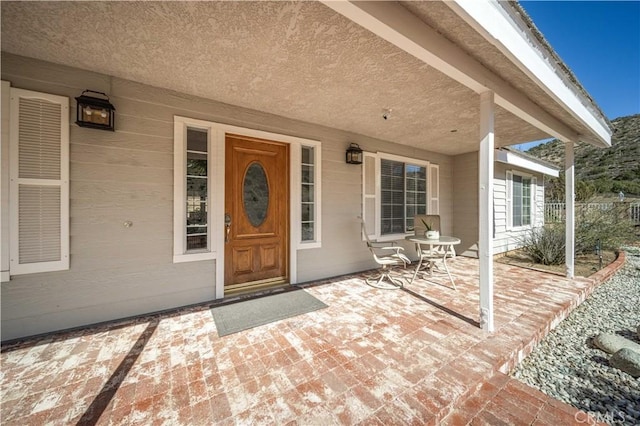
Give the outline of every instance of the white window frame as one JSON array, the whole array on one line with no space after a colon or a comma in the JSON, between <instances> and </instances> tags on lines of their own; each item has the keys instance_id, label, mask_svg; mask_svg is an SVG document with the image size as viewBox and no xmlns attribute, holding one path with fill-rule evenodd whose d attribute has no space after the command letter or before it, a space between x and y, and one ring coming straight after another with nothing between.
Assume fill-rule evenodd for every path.
<instances>
[{"instance_id":1,"label":"white window frame","mask_svg":"<svg viewBox=\"0 0 640 426\"><path fill-rule=\"evenodd\" d=\"M507 213L507 230L517 231L531 229L536 226L537 192L537 177L529 173L516 170L506 170L506 183L507 189L506 193ZM530 224L515 226L513 223L513 209L514 205L513 198L513 175L519 176L524 179L527 178L531 180L530 187Z\"/></svg>"},{"instance_id":2,"label":"white window frame","mask_svg":"<svg viewBox=\"0 0 640 426\"><path fill-rule=\"evenodd\" d=\"M308 141L303 143L297 144L295 151L299 151L297 167L300 174L298 181L297 187L292 184L292 188L297 188L292 192L296 192L300 199L296 201L292 193L292 203L296 202L298 206L298 215L291 227L293 228L297 224L297 228L299 233L297 247L299 249L306 249L319 248L322 246L321 231L321 164L321 151L319 142ZM301 173L302 155L302 147L312 148L314 155L314 207L313 211L314 217L314 239L303 241L301 232L302 220L302 203L301 199L302 179ZM292 171L297 163L292 158ZM292 218L296 217L292 214Z\"/></svg>"},{"instance_id":3,"label":"white window frame","mask_svg":"<svg viewBox=\"0 0 640 426\"><path fill-rule=\"evenodd\" d=\"M9 211L9 143L10 135L9 131L10 125L10 105L11 87L9 82L2 80L0 89L1 99L0 115L2 122L0 127L2 134L0 137L0 282L6 282L10 280L10 246L9 242L10 238Z\"/></svg>"},{"instance_id":4,"label":"white window frame","mask_svg":"<svg viewBox=\"0 0 640 426\"><path fill-rule=\"evenodd\" d=\"M439 214L439 165L429 162L431 161L381 152L372 153L365 151L362 178L362 217L366 220L368 212L366 212L367 201L374 197L375 201L374 226L367 224L369 231L373 228L374 234L369 233L369 238L376 241L389 241L401 239L408 235L411 235L411 232L381 235L381 230L381 191L381 164L382 160L387 160L401 162L407 164L425 167L427 176L426 210L428 214ZM375 178L375 194L367 193L366 188L366 177L367 173L365 169L367 158L373 158L375 170L374 174ZM435 184L431 182L432 173L437 174L437 181Z\"/></svg>"},{"instance_id":5,"label":"white window frame","mask_svg":"<svg viewBox=\"0 0 640 426\"><path fill-rule=\"evenodd\" d=\"M303 249L320 248L322 231L321 224L321 173L322 163L321 142L319 141L196 119L175 115L174 120L174 252L173 263L210 260L216 259L216 297L222 297L224 293L224 225L225 191L225 142L227 133L288 143L290 148L290 217L289 262L290 266L289 277L292 284L297 283L297 251ZM187 127L209 131L208 162L209 171L208 218L208 232L210 236L207 251L186 252L186 139L186 131ZM316 182L314 198L316 201L314 214L317 219L315 230L315 241L301 242L301 146L314 147L315 178Z\"/></svg>"},{"instance_id":6,"label":"white window frame","mask_svg":"<svg viewBox=\"0 0 640 426\"><path fill-rule=\"evenodd\" d=\"M67 97L16 88L10 88L10 113L9 170L9 218L9 227L10 275L15 275L68 270L70 265L69 242L69 101ZM43 179L19 178L19 106L20 98L40 99L61 105L61 122L60 179ZM21 185L54 186L60 187L60 260L56 261L38 262L21 264L19 258L19 187Z\"/></svg>"},{"instance_id":7,"label":"white window frame","mask_svg":"<svg viewBox=\"0 0 640 426\"><path fill-rule=\"evenodd\" d=\"M224 179L223 171L221 177L218 163L214 164L217 154L211 151L216 148L212 142L216 131L209 122L175 116L174 121L174 245L173 262L177 263L215 259L217 251L217 242L212 236L213 215L212 202L215 193L214 182L220 178ZM187 235L186 230L187 213L186 202L186 182L187 128L195 129L207 132L207 166L208 170L207 201L207 249L187 251L186 246Z\"/></svg>"}]
</instances>

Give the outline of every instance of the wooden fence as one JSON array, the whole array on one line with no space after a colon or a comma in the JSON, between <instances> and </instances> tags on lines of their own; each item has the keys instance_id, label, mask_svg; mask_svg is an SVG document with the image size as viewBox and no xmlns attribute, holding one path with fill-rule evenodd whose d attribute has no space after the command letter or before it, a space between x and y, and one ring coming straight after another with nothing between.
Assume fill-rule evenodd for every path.
<instances>
[{"instance_id":1,"label":"wooden fence","mask_svg":"<svg viewBox=\"0 0 640 426\"><path fill-rule=\"evenodd\" d=\"M616 213L624 217L629 217L632 222L636 225L640 225L640 202L610 202L606 203L575 203L576 218L586 215L590 212L595 211ZM559 223L565 221L565 203L545 203L545 223Z\"/></svg>"}]
</instances>

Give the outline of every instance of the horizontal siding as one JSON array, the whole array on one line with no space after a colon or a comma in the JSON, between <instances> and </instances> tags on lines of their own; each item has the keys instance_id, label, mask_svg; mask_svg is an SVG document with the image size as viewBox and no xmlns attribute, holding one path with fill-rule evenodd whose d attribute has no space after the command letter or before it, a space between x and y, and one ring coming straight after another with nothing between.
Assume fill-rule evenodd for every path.
<instances>
[{"instance_id":1,"label":"horizontal siding","mask_svg":"<svg viewBox=\"0 0 640 426\"><path fill-rule=\"evenodd\" d=\"M499 254L522 247L521 241L524 236L530 232L530 229L510 230L507 229L507 215L510 213L506 211L506 170L519 170L512 166L501 163L496 163L494 184L496 188L500 188L500 190L494 192L494 205L504 207L498 215L498 210L496 207L495 224L494 253ZM537 180L536 185L536 201L534 217L534 226L539 227L544 225L544 184L543 175L539 174L534 174ZM530 171L520 170L524 173L530 173Z\"/></svg>"},{"instance_id":2,"label":"horizontal siding","mask_svg":"<svg viewBox=\"0 0 640 426\"><path fill-rule=\"evenodd\" d=\"M357 143L371 151L379 151L426 160L440 165L440 211L443 233L454 233L453 186L453 160L449 157L308 123L293 120L99 74L2 53L2 78L16 87L70 97L71 123L75 122L75 97L87 88L108 93L116 109L116 133L70 126L70 271L17 276L2 285L2 339L10 339L211 300L215 297L215 260L173 264L173 117L177 115L317 140L322 142L322 248L302 250L297 253L298 281L303 282L377 267L361 238L358 217L361 213L361 167L345 164L344 152L350 142ZM413 247L406 243L408 255L415 258ZM124 227L129 220L134 226Z\"/></svg>"},{"instance_id":3,"label":"horizontal siding","mask_svg":"<svg viewBox=\"0 0 640 426\"><path fill-rule=\"evenodd\" d=\"M478 193L478 153L474 152L457 156L454 158L453 191L453 216L454 224L453 235L460 238L462 242L456 249L457 253L473 256L477 256L477 244L479 236L478 219L479 214Z\"/></svg>"}]
</instances>

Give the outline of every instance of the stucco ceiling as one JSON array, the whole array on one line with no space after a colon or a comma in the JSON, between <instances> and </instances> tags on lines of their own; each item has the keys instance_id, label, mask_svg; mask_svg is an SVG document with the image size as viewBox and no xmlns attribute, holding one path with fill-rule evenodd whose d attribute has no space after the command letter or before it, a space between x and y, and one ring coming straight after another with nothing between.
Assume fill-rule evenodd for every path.
<instances>
[{"instance_id":1,"label":"stucco ceiling","mask_svg":"<svg viewBox=\"0 0 640 426\"><path fill-rule=\"evenodd\" d=\"M2 1L2 51L107 74L227 103L451 155L478 150L479 95L319 3L308 2L12 2ZM496 145L501 146L543 138L547 135L499 107L496 112ZM382 108L393 108L389 121L382 119ZM418 12L424 14L428 4Z\"/></svg>"}]
</instances>

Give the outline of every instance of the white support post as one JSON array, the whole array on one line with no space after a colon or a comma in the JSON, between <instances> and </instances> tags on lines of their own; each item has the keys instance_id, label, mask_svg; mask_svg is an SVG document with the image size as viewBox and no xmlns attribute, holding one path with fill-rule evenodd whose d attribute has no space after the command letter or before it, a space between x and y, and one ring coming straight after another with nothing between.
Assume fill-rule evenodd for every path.
<instances>
[{"instance_id":1,"label":"white support post","mask_svg":"<svg viewBox=\"0 0 640 426\"><path fill-rule=\"evenodd\" d=\"M566 245L565 253L566 257L566 275L569 279L574 277L575 241L575 177L574 154L574 143L570 141L565 143L565 193L566 221L565 223L566 231L565 241Z\"/></svg>"},{"instance_id":2,"label":"white support post","mask_svg":"<svg viewBox=\"0 0 640 426\"><path fill-rule=\"evenodd\" d=\"M480 284L480 323L482 330L494 332L493 291L493 188L494 164L494 92L485 92L480 95L480 140L479 163L479 258Z\"/></svg>"}]
</instances>

